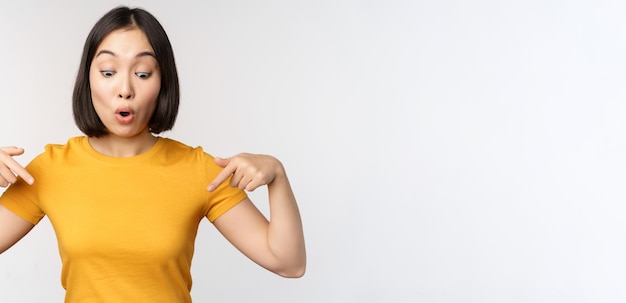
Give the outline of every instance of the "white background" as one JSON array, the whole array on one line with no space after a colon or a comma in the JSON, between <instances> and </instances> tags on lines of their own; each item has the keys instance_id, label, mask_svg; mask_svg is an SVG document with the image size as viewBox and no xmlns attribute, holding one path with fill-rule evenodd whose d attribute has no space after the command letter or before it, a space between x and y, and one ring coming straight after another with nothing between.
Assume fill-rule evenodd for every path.
<instances>
[{"instance_id":1,"label":"white background","mask_svg":"<svg viewBox=\"0 0 626 303\"><path fill-rule=\"evenodd\" d=\"M68 137L79 135L71 114L71 93L85 37L98 18L118 4L145 7L162 22L174 46L181 81L182 105L175 130L164 135L225 157L242 151L272 154L284 161L303 214L309 259L307 275L297 280L279 278L252 263L226 242L208 222L201 225L193 267L194 302L626 302L625 185L626 73L626 1L533 0L527 1L385 1L381 0L263 1L62 1L3 1L0 8L0 145L19 145L28 151L18 160L25 165L49 143L65 143ZM0 257L0 302L62 302L59 259L54 234L46 219L24 239ZM263 211L268 211L263 190L251 196Z\"/></svg>"}]
</instances>

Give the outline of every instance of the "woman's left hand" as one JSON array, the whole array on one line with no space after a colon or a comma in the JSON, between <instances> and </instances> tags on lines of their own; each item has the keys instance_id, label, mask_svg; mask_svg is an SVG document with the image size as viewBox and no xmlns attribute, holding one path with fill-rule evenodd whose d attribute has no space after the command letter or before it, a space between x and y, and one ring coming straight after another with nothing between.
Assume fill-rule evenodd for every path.
<instances>
[{"instance_id":1,"label":"woman's left hand","mask_svg":"<svg viewBox=\"0 0 626 303\"><path fill-rule=\"evenodd\" d=\"M227 158L215 157L215 163L223 169L208 186L207 190L211 192L231 176L230 186L252 191L261 186L269 184L281 173L285 173L283 167L280 161L273 157L268 155L242 153L233 157Z\"/></svg>"}]
</instances>

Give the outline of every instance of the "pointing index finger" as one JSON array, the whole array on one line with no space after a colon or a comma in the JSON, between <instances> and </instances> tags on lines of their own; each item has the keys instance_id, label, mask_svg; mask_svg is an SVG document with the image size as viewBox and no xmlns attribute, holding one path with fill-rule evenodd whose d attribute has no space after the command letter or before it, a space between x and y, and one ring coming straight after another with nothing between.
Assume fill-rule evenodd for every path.
<instances>
[{"instance_id":1,"label":"pointing index finger","mask_svg":"<svg viewBox=\"0 0 626 303\"><path fill-rule=\"evenodd\" d=\"M10 159L6 164L9 169L19 176L26 182L30 185L34 184L34 179L32 175L23 167L13 159Z\"/></svg>"},{"instance_id":2,"label":"pointing index finger","mask_svg":"<svg viewBox=\"0 0 626 303\"><path fill-rule=\"evenodd\" d=\"M233 163L229 163L213 180L208 186L207 189L210 192L214 191L214 190L224 182L234 173L236 166L230 165Z\"/></svg>"}]
</instances>

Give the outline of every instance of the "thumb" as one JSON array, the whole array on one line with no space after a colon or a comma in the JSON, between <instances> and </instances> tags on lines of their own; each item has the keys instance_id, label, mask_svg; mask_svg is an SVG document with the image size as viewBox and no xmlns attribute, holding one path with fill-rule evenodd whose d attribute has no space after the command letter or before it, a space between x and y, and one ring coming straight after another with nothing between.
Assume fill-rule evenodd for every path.
<instances>
[{"instance_id":1,"label":"thumb","mask_svg":"<svg viewBox=\"0 0 626 303\"><path fill-rule=\"evenodd\" d=\"M228 164L230 161L230 159L226 158L215 157L215 159L214 160L217 165L223 168L225 168Z\"/></svg>"}]
</instances>

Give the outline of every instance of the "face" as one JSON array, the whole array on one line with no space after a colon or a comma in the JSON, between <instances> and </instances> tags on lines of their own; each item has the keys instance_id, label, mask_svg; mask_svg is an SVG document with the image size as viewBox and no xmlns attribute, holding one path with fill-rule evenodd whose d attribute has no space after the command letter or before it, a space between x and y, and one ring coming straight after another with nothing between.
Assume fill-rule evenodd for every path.
<instances>
[{"instance_id":1,"label":"face","mask_svg":"<svg viewBox=\"0 0 626 303\"><path fill-rule=\"evenodd\" d=\"M136 27L132 29L118 29L107 35L98 47L91 65L89 75L92 99L95 110L111 136L116 136L130 138L140 136L151 136L148 129L148 124L155 109L160 89L161 75L153 50L144 32Z\"/></svg>"}]
</instances>

